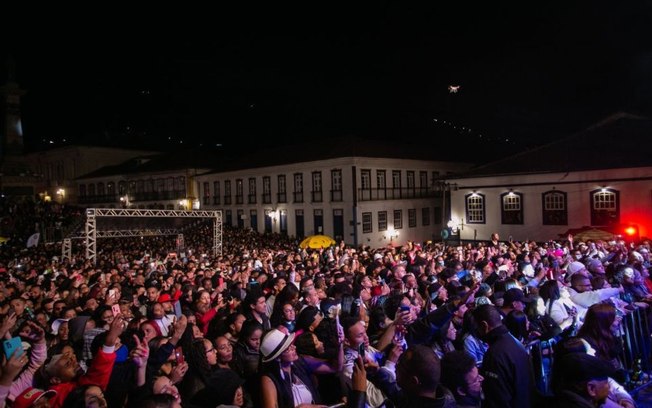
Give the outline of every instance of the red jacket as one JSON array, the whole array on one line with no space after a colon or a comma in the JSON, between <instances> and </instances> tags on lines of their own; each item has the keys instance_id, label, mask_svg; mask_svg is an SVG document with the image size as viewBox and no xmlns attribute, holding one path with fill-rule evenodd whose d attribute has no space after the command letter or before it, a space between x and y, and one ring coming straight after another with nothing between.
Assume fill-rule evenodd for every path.
<instances>
[{"instance_id":1,"label":"red jacket","mask_svg":"<svg viewBox=\"0 0 652 408\"><path fill-rule=\"evenodd\" d=\"M52 385L49 389L57 391L57 395L50 402L52 408L58 408L62 407L65 400L69 393L77 387L85 385L98 385L104 392L108 385L116 356L115 352L109 353L100 350L92 360L88 371L77 379L69 382Z\"/></svg>"}]
</instances>

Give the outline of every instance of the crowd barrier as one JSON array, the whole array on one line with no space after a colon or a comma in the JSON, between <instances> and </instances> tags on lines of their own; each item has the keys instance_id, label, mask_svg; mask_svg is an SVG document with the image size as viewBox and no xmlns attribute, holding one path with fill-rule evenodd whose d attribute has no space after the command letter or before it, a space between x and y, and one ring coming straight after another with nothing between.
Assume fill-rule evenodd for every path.
<instances>
[{"instance_id":1,"label":"crowd barrier","mask_svg":"<svg viewBox=\"0 0 652 408\"><path fill-rule=\"evenodd\" d=\"M648 309L639 307L623 316L620 333L623 349L619 359L624 369L626 377L624 386L633 393L650 384L652 369L652 341L648 316ZM534 341L527 346L532 362L535 382L538 390L544 395L552 395L551 382L551 370L554 363L554 351L556 340L552 339L545 341Z\"/></svg>"}]
</instances>

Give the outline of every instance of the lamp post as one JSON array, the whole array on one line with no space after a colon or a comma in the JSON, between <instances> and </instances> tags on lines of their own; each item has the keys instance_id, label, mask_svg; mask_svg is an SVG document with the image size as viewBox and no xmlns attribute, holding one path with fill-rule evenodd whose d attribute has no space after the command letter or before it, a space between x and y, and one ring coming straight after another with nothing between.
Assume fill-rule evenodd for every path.
<instances>
[{"instance_id":1,"label":"lamp post","mask_svg":"<svg viewBox=\"0 0 652 408\"><path fill-rule=\"evenodd\" d=\"M56 193L59 198L60 205L64 203L65 195L65 190L66 189L60 188L56 191Z\"/></svg>"},{"instance_id":2,"label":"lamp post","mask_svg":"<svg viewBox=\"0 0 652 408\"><path fill-rule=\"evenodd\" d=\"M389 238L389 243L392 247L393 246L392 241L393 239L398 238L399 234L398 230L397 232L393 227L389 227L387 231L387 234Z\"/></svg>"}]
</instances>

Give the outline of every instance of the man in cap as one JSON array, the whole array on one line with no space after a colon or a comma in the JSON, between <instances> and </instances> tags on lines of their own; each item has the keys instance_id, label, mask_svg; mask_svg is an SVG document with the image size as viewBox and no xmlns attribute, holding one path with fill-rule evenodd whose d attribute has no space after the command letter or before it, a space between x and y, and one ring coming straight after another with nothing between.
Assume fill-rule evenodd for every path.
<instances>
[{"instance_id":1,"label":"man in cap","mask_svg":"<svg viewBox=\"0 0 652 408\"><path fill-rule=\"evenodd\" d=\"M605 402L609 394L610 389L609 384L609 377L613 377L615 373L614 367L608 362L585 353L571 353L562 357L556 364L560 365L560 372L563 373L563 380L559 382L561 389L555 400L555 408L582 407L590 408L602 406Z\"/></svg>"}]
</instances>

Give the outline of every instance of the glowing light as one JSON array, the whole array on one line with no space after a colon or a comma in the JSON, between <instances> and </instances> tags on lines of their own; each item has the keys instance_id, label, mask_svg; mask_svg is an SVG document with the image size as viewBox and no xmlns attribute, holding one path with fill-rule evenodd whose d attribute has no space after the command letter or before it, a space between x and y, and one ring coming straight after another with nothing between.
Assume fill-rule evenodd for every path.
<instances>
[{"instance_id":1,"label":"glowing light","mask_svg":"<svg viewBox=\"0 0 652 408\"><path fill-rule=\"evenodd\" d=\"M630 236L631 236L635 235L637 231L635 227L631 226L630 226L626 228L625 229L625 233Z\"/></svg>"},{"instance_id":2,"label":"glowing light","mask_svg":"<svg viewBox=\"0 0 652 408\"><path fill-rule=\"evenodd\" d=\"M448 88L449 93L458 93L460 86L458 85L449 85Z\"/></svg>"}]
</instances>

